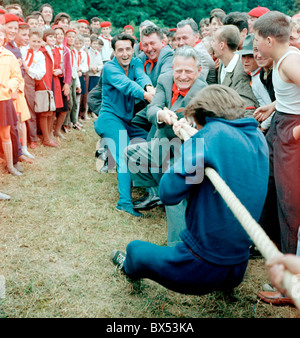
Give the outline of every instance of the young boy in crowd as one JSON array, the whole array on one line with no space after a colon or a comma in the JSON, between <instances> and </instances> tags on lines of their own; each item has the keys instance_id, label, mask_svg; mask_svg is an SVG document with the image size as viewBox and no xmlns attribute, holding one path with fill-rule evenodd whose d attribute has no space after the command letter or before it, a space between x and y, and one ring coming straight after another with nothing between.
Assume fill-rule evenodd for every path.
<instances>
[{"instance_id":1,"label":"young boy in crowd","mask_svg":"<svg viewBox=\"0 0 300 338\"><path fill-rule=\"evenodd\" d=\"M236 52L241 55L241 61L244 69L247 74L252 77L250 83L254 94L260 106L266 105L272 102L268 93L265 87L262 83L260 79L260 73L261 69L256 62L253 53L253 46L254 34L248 34L245 39L241 50Z\"/></svg>"},{"instance_id":2,"label":"young boy in crowd","mask_svg":"<svg viewBox=\"0 0 300 338\"><path fill-rule=\"evenodd\" d=\"M270 128L266 137L268 142L270 155L270 171L268 193L263 212L260 222L269 236L279 247L283 253L295 254L297 249L297 235L299 227L300 211L300 154L299 150L300 142L300 51L289 45L290 31L290 20L285 14L272 10L256 20L253 26L257 48L263 57L270 57L274 60L273 75L273 83L276 97L276 101L269 105L261 107L255 112L255 117L259 120L264 120L275 111ZM283 296L278 292L265 294L261 291L258 296L265 301L278 303Z\"/></svg>"},{"instance_id":3,"label":"young boy in crowd","mask_svg":"<svg viewBox=\"0 0 300 338\"><path fill-rule=\"evenodd\" d=\"M30 119L26 121L28 132L28 136L29 144L31 149L36 149L38 140L37 131L37 118L34 107L35 103L35 80L41 80L46 72L46 67L44 54L41 52L39 50L42 45L43 38L43 34L41 30L37 28L31 28L29 34L29 44L21 48L23 62L26 72L24 77L25 81L25 96L30 113L31 117Z\"/></svg>"},{"instance_id":4,"label":"young boy in crowd","mask_svg":"<svg viewBox=\"0 0 300 338\"><path fill-rule=\"evenodd\" d=\"M96 17L94 17L91 19L91 23L90 25L92 29L97 29L99 33L100 29L100 26L101 22L100 18Z\"/></svg>"},{"instance_id":5,"label":"young boy in crowd","mask_svg":"<svg viewBox=\"0 0 300 338\"><path fill-rule=\"evenodd\" d=\"M78 117L83 118L84 118L86 110L86 99L87 101L86 95L87 97L86 77L88 76L88 72L89 68L88 59L86 51L84 49L84 39L82 35L78 34L75 39L75 49L77 50L78 54L78 74L80 82L81 88L81 93L77 93L77 123L76 125L79 130L83 126L78 121Z\"/></svg>"},{"instance_id":6,"label":"young boy in crowd","mask_svg":"<svg viewBox=\"0 0 300 338\"><path fill-rule=\"evenodd\" d=\"M103 66L103 63L101 55L101 50L99 51L101 44L100 40L97 38L92 36L91 39L91 46L89 50L88 51L90 61L89 72L89 84L88 91L90 91L98 84Z\"/></svg>"},{"instance_id":7,"label":"young boy in crowd","mask_svg":"<svg viewBox=\"0 0 300 338\"><path fill-rule=\"evenodd\" d=\"M103 63L104 63L110 60L113 52L113 50L111 46L111 38L112 40L111 32L112 28L111 27L111 23L107 21L105 21L101 23L101 33L100 38L103 42L103 47L101 52L102 58Z\"/></svg>"},{"instance_id":8,"label":"young boy in crowd","mask_svg":"<svg viewBox=\"0 0 300 338\"><path fill-rule=\"evenodd\" d=\"M30 16L26 17L25 21L29 26L31 28L38 28L38 18L34 15L28 15Z\"/></svg>"},{"instance_id":9,"label":"young boy in crowd","mask_svg":"<svg viewBox=\"0 0 300 338\"><path fill-rule=\"evenodd\" d=\"M63 129L67 132L69 131L70 121L73 125L74 129L76 129L77 117L77 104L76 97L77 93L81 93L81 87L79 78L78 73L78 53L75 47L75 40L77 33L74 29L70 29L66 31L66 46L67 46L71 56L72 76L72 80L70 85L69 104L68 111L64 125Z\"/></svg>"}]
</instances>

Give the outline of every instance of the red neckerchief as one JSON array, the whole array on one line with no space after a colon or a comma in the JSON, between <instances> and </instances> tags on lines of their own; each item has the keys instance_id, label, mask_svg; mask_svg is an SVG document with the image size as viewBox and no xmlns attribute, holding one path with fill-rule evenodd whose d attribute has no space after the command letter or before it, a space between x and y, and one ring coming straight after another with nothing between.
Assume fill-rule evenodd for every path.
<instances>
[{"instance_id":1,"label":"red neckerchief","mask_svg":"<svg viewBox=\"0 0 300 338\"><path fill-rule=\"evenodd\" d=\"M146 73L146 66L149 62L151 66L150 67L150 74L152 71L154 66L158 60L159 59L151 60L149 59L145 61L144 66L144 70Z\"/></svg>"},{"instance_id":2,"label":"red neckerchief","mask_svg":"<svg viewBox=\"0 0 300 338\"><path fill-rule=\"evenodd\" d=\"M253 75L253 77L259 74L262 68L259 68L257 72ZM247 74L251 76L251 72L247 72L249 73Z\"/></svg>"},{"instance_id":3,"label":"red neckerchief","mask_svg":"<svg viewBox=\"0 0 300 338\"><path fill-rule=\"evenodd\" d=\"M27 55L25 61L26 63L28 60L27 67L30 67L32 65L34 57L34 54L32 49L28 49Z\"/></svg>"},{"instance_id":4,"label":"red neckerchief","mask_svg":"<svg viewBox=\"0 0 300 338\"><path fill-rule=\"evenodd\" d=\"M196 42L194 48L197 44L201 43L202 40L200 39L199 38Z\"/></svg>"},{"instance_id":5,"label":"red neckerchief","mask_svg":"<svg viewBox=\"0 0 300 338\"><path fill-rule=\"evenodd\" d=\"M171 102L171 108L176 101L179 95L182 95L180 96L185 97L189 90L190 89L182 90L182 91L178 89L176 85L175 84L174 82L173 85L172 90L173 94Z\"/></svg>"},{"instance_id":6,"label":"red neckerchief","mask_svg":"<svg viewBox=\"0 0 300 338\"><path fill-rule=\"evenodd\" d=\"M103 33L101 36L103 39L109 40L107 41L111 42L111 38L108 38L104 37Z\"/></svg>"},{"instance_id":7,"label":"red neckerchief","mask_svg":"<svg viewBox=\"0 0 300 338\"><path fill-rule=\"evenodd\" d=\"M79 67L82 61L82 57L81 52L78 52L78 67Z\"/></svg>"},{"instance_id":8,"label":"red neckerchief","mask_svg":"<svg viewBox=\"0 0 300 338\"><path fill-rule=\"evenodd\" d=\"M73 67L74 64L75 59L74 61L74 59L76 55L76 53L75 49L71 49L70 51L71 57L71 61Z\"/></svg>"},{"instance_id":9,"label":"red neckerchief","mask_svg":"<svg viewBox=\"0 0 300 338\"><path fill-rule=\"evenodd\" d=\"M87 59L88 67L90 67L90 59L88 51L86 54L87 54Z\"/></svg>"},{"instance_id":10,"label":"red neckerchief","mask_svg":"<svg viewBox=\"0 0 300 338\"><path fill-rule=\"evenodd\" d=\"M139 41L140 50L143 51L142 43L140 42Z\"/></svg>"},{"instance_id":11,"label":"red neckerchief","mask_svg":"<svg viewBox=\"0 0 300 338\"><path fill-rule=\"evenodd\" d=\"M253 77L259 74L262 68L259 68L257 72L253 75L251 75L251 72L248 72L247 74L252 77ZM250 80L250 84L252 87L252 80Z\"/></svg>"}]
</instances>

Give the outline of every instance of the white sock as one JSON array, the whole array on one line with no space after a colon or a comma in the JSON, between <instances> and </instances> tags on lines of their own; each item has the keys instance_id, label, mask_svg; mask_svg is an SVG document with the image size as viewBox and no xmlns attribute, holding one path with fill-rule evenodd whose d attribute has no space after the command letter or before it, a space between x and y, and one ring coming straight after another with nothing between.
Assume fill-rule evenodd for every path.
<instances>
[{"instance_id":1,"label":"white sock","mask_svg":"<svg viewBox=\"0 0 300 338\"><path fill-rule=\"evenodd\" d=\"M22 146L22 153L26 156L32 159L36 158L31 154L28 152L27 147L28 146Z\"/></svg>"}]
</instances>

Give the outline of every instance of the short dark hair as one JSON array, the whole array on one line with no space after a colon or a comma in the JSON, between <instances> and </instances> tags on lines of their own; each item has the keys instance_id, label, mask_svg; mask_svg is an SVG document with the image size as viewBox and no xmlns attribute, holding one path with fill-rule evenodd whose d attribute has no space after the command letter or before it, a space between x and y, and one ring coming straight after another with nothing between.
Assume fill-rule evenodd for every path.
<instances>
[{"instance_id":1,"label":"short dark hair","mask_svg":"<svg viewBox=\"0 0 300 338\"><path fill-rule=\"evenodd\" d=\"M40 12L42 12L43 8L47 7L51 8L51 9L53 13L53 8L50 4L46 3L44 4L40 7Z\"/></svg>"},{"instance_id":2,"label":"short dark hair","mask_svg":"<svg viewBox=\"0 0 300 338\"><path fill-rule=\"evenodd\" d=\"M39 11L34 11L30 14L36 16L36 18L41 17L44 21L45 22L44 18L41 12Z\"/></svg>"},{"instance_id":3,"label":"short dark hair","mask_svg":"<svg viewBox=\"0 0 300 338\"><path fill-rule=\"evenodd\" d=\"M99 44L103 46L104 44L102 40L97 37L93 35L91 37L90 35L91 43L95 41L99 43Z\"/></svg>"},{"instance_id":4,"label":"short dark hair","mask_svg":"<svg viewBox=\"0 0 300 338\"><path fill-rule=\"evenodd\" d=\"M31 15L33 14L30 15L25 18L25 22L27 23L30 19L34 19L37 20L37 16L35 15Z\"/></svg>"},{"instance_id":5,"label":"short dark hair","mask_svg":"<svg viewBox=\"0 0 300 338\"><path fill-rule=\"evenodd\" d=\"M135 40L131 35L123 33L121 33L116 35L115 35L111 41L111 43L113 50L115 50L115 46L117 41L122 41L129 40L131 42L131 46L134 47L135 41Z\"/></svg>"},{"instance_id":6,"label":"short dark hair","mask_svg":"<svg viewBox=\"0 0 300 338\"><path fill-rule=\"evenodd\" d=\"M224 17L225 19L226 13L221 9L215 9L215 11L213 10L211 11L209 21L211 23L213 19L214 18L218 19L222 24L223 22Z\"/></svg>"},{"instance_id":7,"label":"short dark hair","mask_svg":"<svg viewBox=\"0 0 300 338\"><path fill-rule=\"evenodd\" d=\"M258 34L264 38L267 38L268 36L272 36L279 42L285 42L289 41L290 31L290 21L288 17L284 14L280 12L276 11L271 11L258 18L254 23L253 28Z\"/></svg>"},{"instance_id":8,"label":"short dark hair","mask_svg":"<svg viewBox=\"0 0 300 338\"><path fill-rule=\"evenodd\" d=\"M230 24L234 25L238 28L240 32L245 28L247 29L247 33L249 29L248 26L248 15L244 13L236 11L228 14L227 14L223 20L223 24L225 25L229 25Z\"/></svg>"},{"instance_id":9,"label":"short dark hair","mask_svg":"<svg viewBox=\"0 0 300 338\"><path fill-rule=\"evenodd\" d=\"M43 31L43 40L46 41L46 38L50 35L54 35L55 37L55 30L54 30L50 28Z\"/></svg>"},{"instance_id":10,"label":"short dark hair","mask_svg":"<svg viewBox=\"0 0 300 338\"><path fill-rule=\"evenodd\" d=\"M237 50L240 40L240 33L238 29L235 25L222 25L218 30L218 38L220 42L225 42L230 50L235 51Z\"/></svg>"},{"instance_id":11,"label":"short dark hair","mask_svg":"<svg viewBox=\"0 0 300 338\"><path fill-rule=\"evenodd\" d=\"M61 12L59 13L55 16L54 23L55 24L62 19L65 19L65 17L68 21L69 24L71 19L70 15L64 12Z\"/></svg>"},{"instance_id":12,"label":"short dark hair","mask_svg":"<svg viewBox=\"0 0 300 338\"><path fill-rule=\"evenodd\" d=\"M97 17L93 17L91 20L91 22L101 22L101 19Z\"/></svg>"},{"instance_id":13,"label":"short dark hair","mask_svg":"<svg viewBox=\"0 0 300 338\"><path fill-rule=\"evenodd\" d=\"M200 27L206 26L210 24L209 19L210 18L202 18L199 23L199 27L202 28Z\"/></svg>"},{"instance_id":14,"label":"short dark hair","mask_svg":"<svg viewBox=\"0 0 300 338\"><path fill-rule=\"evenodd\" d=\"M160 39L161 40L164 38L162 30L158 27L154 26L147 26L141 33L141 40L144 36L148 36L154 33L157 34L157 35Z\"/></svg>"}]
</instances>

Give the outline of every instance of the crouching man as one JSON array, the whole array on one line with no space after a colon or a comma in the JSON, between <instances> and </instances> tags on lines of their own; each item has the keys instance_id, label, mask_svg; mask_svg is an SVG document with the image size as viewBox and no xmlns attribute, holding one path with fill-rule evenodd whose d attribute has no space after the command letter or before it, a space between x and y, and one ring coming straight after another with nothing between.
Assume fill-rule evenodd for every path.
<instances>
[{"instance_id":1,"label":"crouching man","mask_svg":"<svg viewBox=\"0 0 300 338\"><path fill-rule=\"evenodd\" d=\"M149 278L174 291L187 294L199 295L218 290L226 290L234 288L242 282L248 263L251 240L220 195L216 193L215 188L204 174L205 166L214 168L248 210L255 220L259 219L267 193L268 177L268 149L264 136L258 128L258 124L253 117L244 117L244 102L234 90L226 86L212 85L200 90L190 102L186 108L184 115L187 121L196 123L197 129L193 128L187 123L181 120L174 124L174 130L179 136L183 127L190 136L182 145L182 156L169 171L162 176L159 188L160 198L165 205L174 205L187 198L188 202L186 213L186 229L181 232L182 241L173 247L165 247L137 240L129 243L125 253L115 250L111 253L111 260L132 279Z\"/></svg>"}]
</instances>

